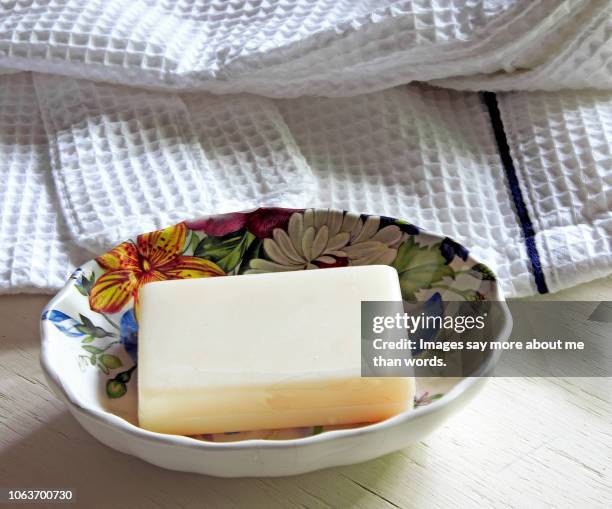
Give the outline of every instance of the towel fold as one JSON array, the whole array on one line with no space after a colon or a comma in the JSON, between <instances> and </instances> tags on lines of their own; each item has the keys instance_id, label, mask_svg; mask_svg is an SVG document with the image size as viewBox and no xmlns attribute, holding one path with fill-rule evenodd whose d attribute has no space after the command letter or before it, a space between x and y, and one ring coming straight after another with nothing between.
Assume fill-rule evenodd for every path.
<instances>
[{"instance_id":1,"label":"towel fold","mask_svg":"<svg viewBox=\"0 0 612 509\"><path fill-rule=\"evenodd\" d=\"M436 81L443 86L474 90L556 90L562 88L611 88L612 64L610 0L236 0L134 0L128 3L122 0L42 0L34 2L6 2L0 5L0 68L35 71L136 86L229 93L246 92L276 97L295 97L301 95L347 96L379 90L414 81Z\"/></svg>"},{"instance_id":2,"label":"towel fold","mask_svg":"<svg viewBox=\"0 0 612 509\"><path fill-rule=\"evenodd\" d=\"M296 199L300 204L311 183L312 177L275 106L269 99L253 96L236 96L228 100L207 94L190 97L97 83L48 75L35 75L34 80L41 112L50 146L52 173L62 211L72 238L80 245L98 250L108 249L119 239L131 237L144 230L152 230L201 215Z\"/></svg>"},{"instance_id":3,"label":"towel fold","mask_svg":"<svg viewBox=\"0 0 612 509\"><path fill-rule=\"evenodd\" d=\"M47 139L39 112L35 90L29 73L0 76L0 292L51 291L62 286L72 268L92 257L92 253L85 249L78 248L70 236L60 209L52 179Z\"/></svg>"}]
</instances>

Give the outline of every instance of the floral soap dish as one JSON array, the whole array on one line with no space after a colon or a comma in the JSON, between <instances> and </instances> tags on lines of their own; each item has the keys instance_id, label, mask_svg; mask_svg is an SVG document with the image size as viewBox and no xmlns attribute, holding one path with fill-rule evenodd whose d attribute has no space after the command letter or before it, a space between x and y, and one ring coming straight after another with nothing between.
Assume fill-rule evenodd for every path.
<instances>
[{"instance_id":1,"label":"floral soap dish","mask_svg":"<svg viewBox=\"0 0 612 509\"><path fill-rule=\"evenodd\" d=\"M251 211L211 216L142 235L122 243L76 270L65 286L43 311L41 328L42 340L41 363L50 386L67 405L74 416L91 434L109 446L165 468L227 477L292 475L326 467L363 461L394 451L423 438L468 401L484 383L487 378L418 378L414 409L378 423L343 426L320 426L192 436L179 436L151 432L138 427L137 408L138 289L152 281L365 265L390 265L398 271L403 300L410 302L434 300L503 301L496 279L489 269L471 258L465 248L450 239L427 234L407 222L396 219L330 210L261 208ZM506 313L497 325L492 341L509 335L510 321ZM478 372L487 375L495 365L495 356L485 358Z\"/></svg>"}]
</instances>

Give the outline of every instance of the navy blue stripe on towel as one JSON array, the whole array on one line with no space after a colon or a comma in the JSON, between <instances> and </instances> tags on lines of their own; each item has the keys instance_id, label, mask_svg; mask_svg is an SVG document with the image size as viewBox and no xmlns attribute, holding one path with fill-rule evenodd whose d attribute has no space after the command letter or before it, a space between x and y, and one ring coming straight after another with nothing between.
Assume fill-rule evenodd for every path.
<instances>
[{"instance_id":1,"label":"navy blue stripe on towel","mask_svg":"<svg viewBox=\"0 0 612 509\"><path fill-rule=\"evenodd\" d=\"M498 105L496 94L491 92L483 92L482 96L488 110L501 159L511 193L517 215L520 222L524 238L526 249L530 260L537 289L539 293L548 293L548 289L542 269L540 259L535 240L535 231L527 210L519 184L506 136Z\"/></svg>"}]
</instances>

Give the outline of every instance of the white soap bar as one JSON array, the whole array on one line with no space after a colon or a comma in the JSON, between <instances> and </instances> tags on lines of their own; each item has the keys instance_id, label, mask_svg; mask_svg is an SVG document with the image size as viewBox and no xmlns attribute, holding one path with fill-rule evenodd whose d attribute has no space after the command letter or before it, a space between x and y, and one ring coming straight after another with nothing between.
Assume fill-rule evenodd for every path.
<instances>
[{"instance_id":1,"label":"white soap bar","mask_svg":"<svg viewBox=\"0 0 612 509\"><path fill-rule=\"evenodd\" d=\"M173 434L195 434L379 421L411 408L414 395L414 380L410 378L361 378L361 301L401 301L401 294L396 270L386 266L364 266L280 273L155 282L145 285L140 292L139 344L138 353L139 423L144 429Z\"/></svg>"}]
</instances>

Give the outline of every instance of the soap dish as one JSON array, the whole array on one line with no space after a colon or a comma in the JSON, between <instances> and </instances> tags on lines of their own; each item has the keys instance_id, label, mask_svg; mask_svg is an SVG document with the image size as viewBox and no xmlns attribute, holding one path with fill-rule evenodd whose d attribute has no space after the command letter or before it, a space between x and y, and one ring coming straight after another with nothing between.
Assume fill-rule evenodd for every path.
<instances>
[{"instance_id":1,"label":"soap dish","mask_svg":"<svg viewBox=\"0 0 612 509\"><path fill-rule=\"evenodd\" d=\"M74 271L63 289L51 300L41 315L41 366L49 384L85 429L106 445L164 468L226 477L294 475L322 468L355 463L378 457L418 441L438 427L449 416L463 407L482 387L495 365L496 355L485 356L475 376L460 378L436 377L418 378L414 409L378 423L343 426L313 426L288 429L222 433L189 437L154 433L137 427L137 326L134 297L139 286L151 280L230 275L362 265L390 265L398 269L404 301L451 300L504 301L493 272L470 256L467 249L449 238L432 235L401 219L323 209L300 209L260 208L249 211L209 216L136 237L126 241ZM277 228L303 241L299 256L285 254ZM506 307L490 340L506 340L512 326ZM343 238L341 245L322 246L324 238ZM317 239L317 250L309 247Z\"/></svg>"}]
</instances>

